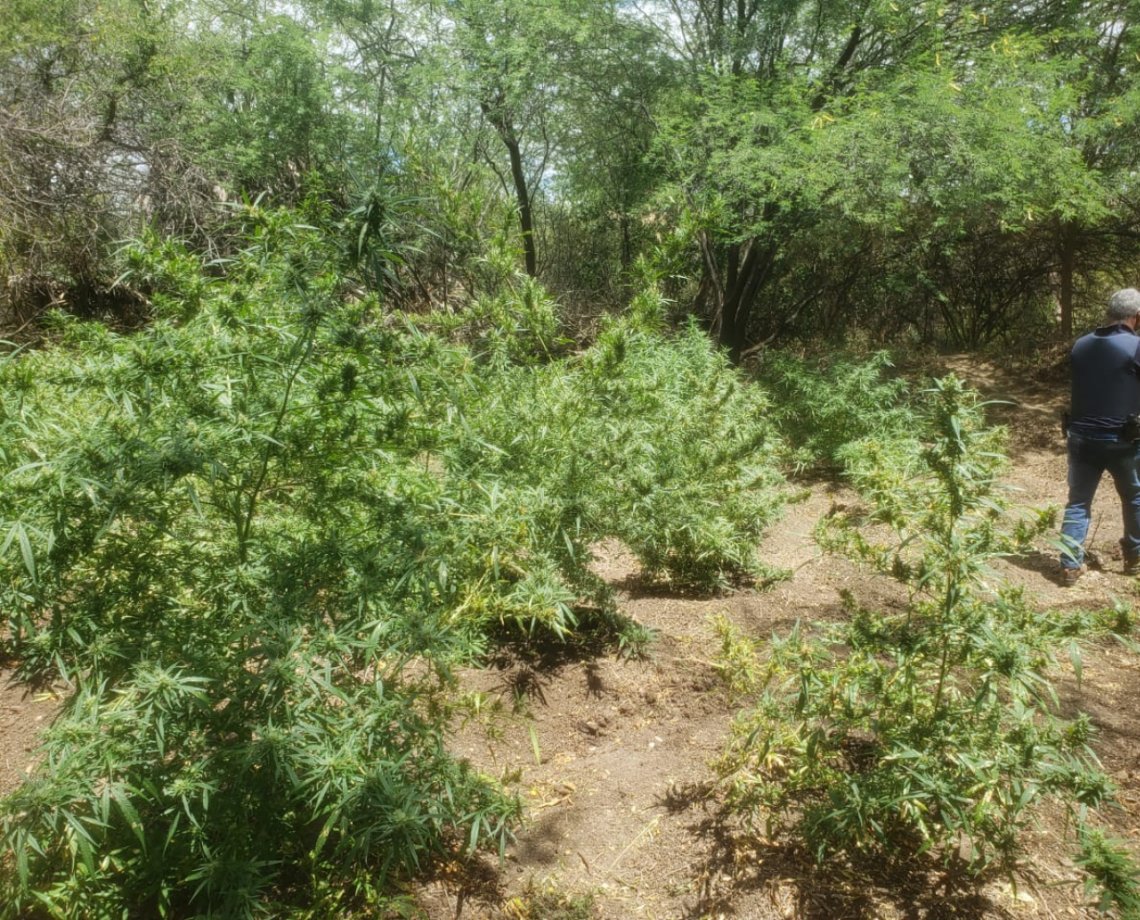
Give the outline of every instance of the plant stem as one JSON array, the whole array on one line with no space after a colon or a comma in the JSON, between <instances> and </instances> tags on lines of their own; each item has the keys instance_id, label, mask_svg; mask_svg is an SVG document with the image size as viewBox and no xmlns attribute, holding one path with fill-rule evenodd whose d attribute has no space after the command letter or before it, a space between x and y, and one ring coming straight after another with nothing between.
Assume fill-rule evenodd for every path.
<instances>
[{"instance_id":1,"label":"plant stem","mask_svg":"<svg viewBox=\"0 0 1140 920\"><path fill-rule=\"evenodd\" d=\"M249 539L260 492L267 477L271 453L288 409L293 386L301 370L307 362L315 343L315 324L309 324L304 342L304 351L287 378L284 394L277 412L271 432L265 446L258 471L251 489L247 508L238 524L238 547L239 561L244 564L248 558Z\"/></svg>"}]
</instances>

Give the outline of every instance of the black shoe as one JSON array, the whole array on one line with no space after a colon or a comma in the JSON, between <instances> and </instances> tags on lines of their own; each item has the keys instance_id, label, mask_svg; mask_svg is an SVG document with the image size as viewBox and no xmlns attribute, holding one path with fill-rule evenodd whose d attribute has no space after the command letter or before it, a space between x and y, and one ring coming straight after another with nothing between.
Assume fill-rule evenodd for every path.
<instances>
[{"instance_id":1,"label":"black shoe","mask_svg":"<svg viewBox=\"0 0 1140 920\"><path fill-rule=\"evenodd\" d=\"M1076 584L1083 575L1088 571L1087 566L1083 565L1075 568L1062 567L1060 574L1060 584L1065 587L1070 587Z\"/></svg>"}]
</instances>

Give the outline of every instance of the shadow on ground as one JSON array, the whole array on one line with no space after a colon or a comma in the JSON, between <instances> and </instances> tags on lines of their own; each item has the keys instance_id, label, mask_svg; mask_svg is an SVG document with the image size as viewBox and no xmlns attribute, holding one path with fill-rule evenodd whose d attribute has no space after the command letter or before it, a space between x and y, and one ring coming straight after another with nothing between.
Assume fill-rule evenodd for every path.
<instances>
[{"instance_id":1,"label":"shadow on ground","mask_svg":"<svg viewBox=\"0 0 1140 920\"><path fill-rule=\"evenodd\" d=\"M939 920L952 917L958 920L1006 918L1015 915L986 895L978 881L948 872L931 859L896 861L869 857L860 861L836 857L817 864L803 846L791 840L767 841L741 827L740 822L718 812L699 820L691 831L711 842L710 857L697 873L700 884L696 899L681 916L686 920L715 916L733 916L733 907L746 895L767 897L778 914L805 920L880 920L886 916L909 920Z\"/></svg>"}]
</instances>

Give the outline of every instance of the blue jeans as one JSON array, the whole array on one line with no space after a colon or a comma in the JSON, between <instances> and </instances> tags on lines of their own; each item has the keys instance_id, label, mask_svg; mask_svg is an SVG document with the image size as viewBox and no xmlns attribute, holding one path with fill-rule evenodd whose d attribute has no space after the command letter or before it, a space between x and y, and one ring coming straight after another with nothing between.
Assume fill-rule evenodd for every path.
<instances>
[{"instance_id":1,"label":"blue jeans","mask_svg":"<svg viewBox=\"0 0 1140 920\"><path fill-rule=\"evenodd\" d=\"M1068 437L1068 498L1061 529L1062 544L1061 563L1064 568L1080 568L1084 558L1084 544L1089 527L1093 497L1105 470L1111 475L1122 504L1124 533L1121 545L1126 557L1140 555L1140 474L1138 470L1140 447L1130 441L1102 440L1071 433Z\"/></svg>"}]
</instances>

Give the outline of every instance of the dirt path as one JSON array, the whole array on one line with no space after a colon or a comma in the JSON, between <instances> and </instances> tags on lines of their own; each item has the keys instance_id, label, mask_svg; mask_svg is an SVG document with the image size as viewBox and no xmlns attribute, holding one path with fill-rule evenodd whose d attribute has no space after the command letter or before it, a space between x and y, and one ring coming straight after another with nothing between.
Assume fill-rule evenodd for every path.
<instances>
[{"instance_id":1,"label":"dirt path","mask_svg":"<svg viewBox=\"0 0 1140 920\"><path fill-rule=\"evenodd\" d=\"M34 763L40 732L50 723L58 706L58 698L50 692L34 690L14 679L12 663L0 661L0 795L9 792L18 785Z\"/></svg>"},{"instance_id":2,"label":"dirt path","mask_svg":"<svg viewBox=\"0 0 1140 920\"><path fill-rule=\"evenodd\" d=\"M838 497L821 485L805 501L791 506L760 548L764 559L795 571L793 578L762 592L743 592L720 598L689 598L649 593L638 587L636 562L615 546L602 549L599 570L618 590L624 611L660 635L647 661L504 661L502 670L467 674L468 683L509 703L521 694L524 709L495 739L469 728L461 738L461 751L489 772L517 770L530 817L503 864L487 859L481 872L437 882L422 893L421 902L432 918L517 918L528 891L592 894L596 918L778 918L1093 917L1058 827L1048 816L1033 836L1030 875L1017 890L996 882L971 899L947 898L931 878L856 875L846 866L815 867L779 849L750 844L721 824L709 795L710 763L722 750L733 714L709 662L717 647L710 619L722 612L743 630L760 637L787 630L797 619L816 620L839 616L839 591L848 588L863 602L898 603L893 589L845 560L821 555L811 531ZM990 397L1010 402L992 409L995 419L1011 425L1011 482L1022 505L1062 504L1066 463L1056 421L1066 394L1063 381L1030 382L971 358L946 364ZM1068 702L1089 712L1100 730L1098 751L1119 786L1123 810L1113 819L1119 833L1140 843L1140 756L1135 717L1140 708L1140 659L1108 643L1086 656L1083 684L1062 677L1062 692ZM1137 582L1121 575L1116 543L1122 531L1114 493L1107 486L1095 508L1093 544L1106 565L1069 590L1054 583L1055 551L1045 540L1033 556L1001 565L1001 576L1024 587L1040 608L1095 608L1136 600Z\"/></svg>"}]
</instances>

